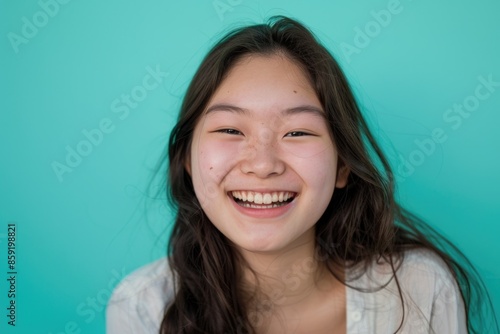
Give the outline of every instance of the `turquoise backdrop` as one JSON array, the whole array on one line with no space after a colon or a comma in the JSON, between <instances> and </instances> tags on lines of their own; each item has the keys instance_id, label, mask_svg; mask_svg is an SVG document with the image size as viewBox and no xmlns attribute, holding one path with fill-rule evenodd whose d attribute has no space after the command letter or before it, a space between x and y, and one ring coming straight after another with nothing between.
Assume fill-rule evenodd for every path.
<instances>
[{"instance_id":1,"label":"turquoise backdrop","mask_svg":"<svg viewBox=\"0 0 500 334\"><path fill-rule=\"evenodd\" d=\"M166 144L187 84L205 52L226 31L241 24L261 22L274 14L285 14L305 22L336 55L351 81L361 105L398 174L400 200L456 243L478 268L490 290L498 314L500 307L500 116L500 0L465 1L461 0L265 1L240 0L136 1L58 0L0 1L0 97L0 159L0 333L104 333L104 307L115 284L127 273L164 255L173 215L162 198L153 197L146 189ZM10 277L7 260L9 223L16 225L15 301L17 326L8 325ZM161 186L161 178L156 178L152 188Z\"/></svg>"}]
</instances>

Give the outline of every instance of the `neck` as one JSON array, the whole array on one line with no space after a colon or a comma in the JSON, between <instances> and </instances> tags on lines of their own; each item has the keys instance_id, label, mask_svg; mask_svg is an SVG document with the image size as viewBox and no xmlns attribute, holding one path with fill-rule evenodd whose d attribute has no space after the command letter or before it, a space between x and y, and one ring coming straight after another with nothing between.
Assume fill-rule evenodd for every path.
<instances>
[{"instance_id":1,"label":"neck","mask_svg":"<svg viewBox=\"0 0 500 334\"><path fill-rule=\"evenodd\" d=\"M311 238L298 243L278 252L252 252L244 250L239 250L246 263L243 272L244 291L248 291L248 297L258 297L253 302L283 309L306 303L317 298L318 292L330 290L336 281L328 270L324 261L319 261L315 255L314 231L310 230L313 234Z\"/></svg>"}]
</instances>

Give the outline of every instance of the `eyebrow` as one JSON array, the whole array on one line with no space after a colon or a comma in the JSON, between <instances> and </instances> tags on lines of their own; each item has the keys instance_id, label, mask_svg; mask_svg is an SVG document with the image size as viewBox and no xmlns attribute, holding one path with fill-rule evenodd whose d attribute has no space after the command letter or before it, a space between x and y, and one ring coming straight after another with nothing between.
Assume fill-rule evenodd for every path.
<instances>
[{"instance_id":1,"label":"eyebrow","mask_svg":"<svg viewBox=\"0 0 500 334\"><path fill-rule=\"evenodd\" d=\"M325 117L325 113L322 109L312 105L302 105L291 108L288 108L281 111L282 115L288 115L302 113L312 113L323 118ZM206 110L205 115L214 112L222 111L239 113L243 114L247 114L251 111L248 109L229 104L221 103L219 104L215 104L211 106Z\"/></svg>"},{"instance_id":2,"label":"eyebrow","mask_svg":"<svg viewBox=\"0 0 500 334\"><path fill-rule=\"evenodd\" d=\"M238 107L233 105L227 104L221 103L223 104L215 104L211 106L206 110L205 114L208 114L212 112L223 111L240 113L244 114L249 112L249 110L247 109Z\"/></svg>"}]
</instances>

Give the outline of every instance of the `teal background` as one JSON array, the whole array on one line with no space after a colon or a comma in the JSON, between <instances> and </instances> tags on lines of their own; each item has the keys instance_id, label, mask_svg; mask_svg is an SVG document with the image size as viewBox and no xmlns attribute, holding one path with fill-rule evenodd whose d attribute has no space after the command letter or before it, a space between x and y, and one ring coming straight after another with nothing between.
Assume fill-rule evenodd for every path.
<instances>
[{"instance_id":1,"label":"teal background","mask_svg":"<svg viewBox=\"0 0 500 334\"><path fill-rule=\"evenodd\" d=\"M498 314L500 307L500 263L498 259L500 227L500 87L496 87L467 118L447 122L443 118L447 110L475 93L481 75L500 83L500 0L462 1L401 0L389 23L377 32L372 12L389 8L394 1L254 1L248 0L194 1L68 1L43 25L43 14L37 17L41 26L35 36L14 48L9 38L9 32L22 36L23 16L30 21L43 9L38 1L2 1L0 5L0 49L1 55L0 112L0 310L0 333L105 333L104 306L117 280L138 267L164 255L173 216L162 198L154 198L147 188L175 120L187 84L205 52L226 31L241 24L260 22L272 15L285 14L303 21L336 55L350 79L361 105L399 175L399 197L402 202L426 219L458 245L478 268L490 290ZM52 167L54 161L65 163L67 144L74 149L85 137L81 132L97 128L103 119L109 119L113 128L72 171L58 178ZM8 222L17 223L17 321L15 329L7 326L6 235ZM112 111L112 102L141 85L149 67L169 74L126 116ZM400 158L419 157L417 141L430 139L434 128L441 128L447 139L425 154L411 173L404 172ZM372 30L370 40L352 54L345 52L347 45L356 46L357 29L364 30L367 24ZM153 180L153 188L161 186L161 177Z\"/></svg>"}]
</instances>

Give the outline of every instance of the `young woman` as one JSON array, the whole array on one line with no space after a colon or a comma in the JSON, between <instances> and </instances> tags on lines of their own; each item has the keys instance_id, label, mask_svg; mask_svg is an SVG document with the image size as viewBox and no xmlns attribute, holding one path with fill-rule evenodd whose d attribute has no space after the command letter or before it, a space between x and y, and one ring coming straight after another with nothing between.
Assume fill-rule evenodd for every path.
<instances>
[{"instance_id":1,"label":"young woman","mask_svg":"<svg viewBox=\"0 0 500 334\"><path fill-rule=\"evenodd\" d=\"M335 60L304 26L288 17L273 17L268 24L250 26L233 31L220 40L203 60L186 93L178 121L170 136L168 180L170 197L178 212L169 246L170 256L140 269L125 279L115 291L107 309L107 333L423 333L487 333L498 329L494 321L487 322L481 307L491 305L481 283L459 251L417 218L399 206L394 200L394 178L390 166L369 130L343 74Z\"/></svg>"}]
</instances>

